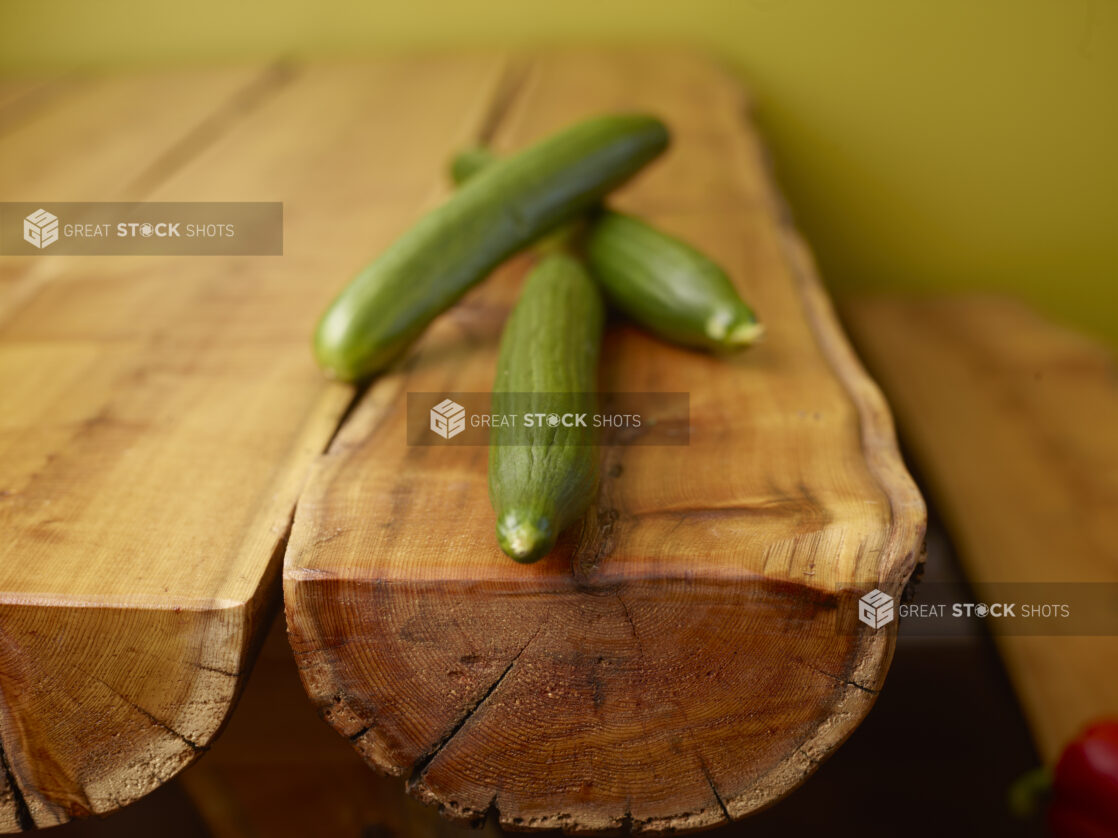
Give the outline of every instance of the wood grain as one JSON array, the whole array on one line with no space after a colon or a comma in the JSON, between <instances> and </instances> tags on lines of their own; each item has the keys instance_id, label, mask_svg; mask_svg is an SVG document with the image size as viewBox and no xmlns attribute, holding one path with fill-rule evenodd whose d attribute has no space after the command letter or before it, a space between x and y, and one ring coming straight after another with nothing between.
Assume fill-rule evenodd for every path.
<instances>
[{"instance_id":1,"label":"wood grain","mask_svg":"<svg viewBox=\"0 0 1118 838\"><path fill-rule=\"evenodd\" d=\"M850 300L843 309L862 351L895 406L904 437L951 534L970 581L980 595L989 582L1118 582L1118 433L1118 383L1113 352L1083 336L1049 322L1015 300L992 297L910 299L881 297ZM1118 637L1012 636L1002 634L996 638L1042 754L1053 763L1066 743L1089 721L1118 712Z\"/></svg>"},{"instance_id":2,"label":"wood grain","mask_svg":"<svg viewBox=\"0 0 1118 838\"><path fill-rule=\"evenodd\" d=\"M409 358L371 386L324 456L318 458L299 504L283 571L289 632L306 688L321 712L380 771L407 778L411 792L457 820L476 821L495 809L504 827L667 831L712 826L770 804L805 778L858 725L882 685L892 652L895 624L875 632L850 620L857 598L876 585L898 595L921 557L924 507L897 454L887 407L845 343L804 246L781 209L739 87L707 60L682 53L587 53L547 55L526 64L495 130L497 148L514 149L584 115L605 110L650 109L664 116L676 137L672 152L616 200L699 245L725 266L770 327L767 342L739 358L719 359L670 347L620 323L608 332L601 378L602 390L690 392L689 447L606 447L599 496L585 520L544 562L528 567L514 565L495 546L483 448L406 446L404 422L405 393L489 389L501 325L527 264L523 258L506 267L436 322Z\"/></svg>"},{"instance_id":3,"label":"wood grain","mask_svg":"<svg viewBox=\"0 0 1118 838\"><path fill-rule=\"evenodd\" d=\"M328 442L353 395L349 387L328 384L313 366L307 338L336 281L399 230L401 207L412 213L428 199L445 155L477 130L504 63L499 57L431 58L118 79L86 83L31 114L0 141L0 160L22 148L42 171L4 165L4 197L69 199L280 200L285 202L285 255L281 258L104 257L24 260L11 276L19 291L7 296L0 324L0 729L4 758L0 781L0 830L51 825L80 814L110 812L158 786L207 748L235 701L270 609L277 603L280 556L306 467Z\"/></svg>"},{"instance_id":4,"label":"wood grain","mask_svg":"<svg viewBox=\"0 0 1118 838\"><path fill-rule=\"evenodd\" d=\"M403 838L495 838L499 835L494 823L482 834L453 825L417 801L406 796L395 780L373 774L354 750L319 719L303 690L287 639L283 617L276 619L254 664L252 674L234 712L213 749L178 777L204 821L212 838L242 838L246 836L360 838L386 834Z\"/></svg>"}]
</instances>

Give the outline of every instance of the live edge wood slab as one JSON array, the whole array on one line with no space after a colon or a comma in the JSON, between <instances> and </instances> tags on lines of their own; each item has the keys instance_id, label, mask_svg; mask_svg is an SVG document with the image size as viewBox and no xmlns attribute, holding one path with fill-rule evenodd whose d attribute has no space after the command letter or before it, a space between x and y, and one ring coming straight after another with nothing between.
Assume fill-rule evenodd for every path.
<instances>
[{"instance_id":1,"label":"live edge wood slab","mask_svg":"<svg viewBox=\"0 0 1118 838\"><path fill-rule=\"evenodd\" d=\"M243 685L269 612L278 606L280 561L295 502L311 459L326 447L354 393L324 380L310 357L309 336L337 281L397 233L431 192L435 172L451 149L476 134L481 110L503 77L500 57L433 57L306 66L286 65L66 78L41 84L12 82L0 88L0 200L263 200L285 202L284 257L2 257L0 267L0 832L47 826L87 813L107 814L157 787L201 754L216 735Z\"/></svg>"},{"instance_id":2,"label":"live edge wood slab","mask_svg":"<svg viewBox=\"0 0 1118 838\"><path fill-rule=\"evenodd\" d=\"M815 273L809 254L781 206L738 84L707 60L682 54L585 52L510 61L499 84L487 90L478 136L504 150L517 148L577 118L600 111L647 109L662 115L673 131L674 149L614 201L697 244L725 266L769 327L764 344L739 356L722 359L673 348L618 322L608 332L600 381L602 391L684 391L690 394L690 445L605 447L600 492L584 522L543 562L526 568L507 559L495 545L483 446L423 447L406 444L404 409L407 392L484 391L491 387L500 328L528 263L526 257L508 265L442 317L403 362L371 384L311 472L299 500L283 573L289 635L306 689L324 717L378 770L406 778L410 791L454 819L477 822L493 810L506 827L529 829L672 831L716 825L770 804L803 780L859 724L884 682L894 643L896 622L875 630L857 622L857 599L875 586L897 597L921 559L925 508L897 453L889 411L848 346ZM398 230L422 209L401 199L383 223ZM392 114L393 128L421 140L432 127ZM427 160L430 184L439 183L441 160ZM370 165L398 171L401 162L379 159ZM336 288L347 276L321 277Z\"/></svg>"}]
</instances>

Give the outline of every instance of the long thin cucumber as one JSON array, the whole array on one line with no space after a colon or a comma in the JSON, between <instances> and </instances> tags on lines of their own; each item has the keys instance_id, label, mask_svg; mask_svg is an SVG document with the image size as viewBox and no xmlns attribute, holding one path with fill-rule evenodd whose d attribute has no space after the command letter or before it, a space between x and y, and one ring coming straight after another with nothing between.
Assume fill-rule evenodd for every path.
<instances>
[{"instance_id":1,"label":"long thin cucumber","mask_svg":"<svg viewBox=\"0 0 1118 838\"><path fill-rule=\"evenodd\" d=\"M489 493L496 515L496 535L502 550L515 560L527 563L540 559L552 549L560 532L580 517L594 495L597 481L598 454L589 415L592 411L605 309L599 288L576 258L558 249L544 254L525 282L518 301L503 330L493 392L493 412L518 417L513 427L497 423L490 432ZM533 427L525 427L529 416L534 416Z\"/></svg>"},{"instance_id":2,"label":"long thin cucumber","mask_svg":"<svg viewBox=\"0 0 1118 838\"><path fill-rule=\"evenodd\" d=\"M630 215L601 208L592 214L583 242L587 262L595 279L601 284L610 303L652 332L676 343L717 351L732 350L749 346L764 332L752 309L740 297L726 273L719 266L695 248ZM485 148L472 148L458 154L451 163L451 175L459 185L483 173L499 159Z\"/></svg>"},{"instance_id":3,"label":"long thin cucumber","mask_svg":"<svg viewBox=\"0 0 1118 838\"><path fill-rule=\"evenodd\" d=\"M611 115L583 121L519 153L495 163L418 222L356 276L328 308L318 324L314 340L315 358L329 376L346 380L357 380L378 372L398 357L436 315L445 310L507 257L568 220L582 214L666 148L669 134L663 123L649 115Z\"/></svg>"}]
</instances>

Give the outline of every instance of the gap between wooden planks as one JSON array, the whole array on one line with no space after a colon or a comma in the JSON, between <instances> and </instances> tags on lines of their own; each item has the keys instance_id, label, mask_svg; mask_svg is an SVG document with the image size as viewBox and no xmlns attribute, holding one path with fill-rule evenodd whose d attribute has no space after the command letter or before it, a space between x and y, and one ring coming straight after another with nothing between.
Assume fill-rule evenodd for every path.
<instances>
[{"instance_id":1,"label":"gap between wooden planks","mask_svg":"<svg viewBox=\"0 0 1118 838\"><path fill-rule=\"evenodd\" d=\"M0 742L0 829L10 831L60 823L74 816L113 811L152 790L193 760L216 735L246 678L260 632L278 592L279 565L293 507L309 462L328 442L353 394L350 388L326 383L314 367L308 344L313 322L340 282L395 235L432 195L447 153L477 132L504 62L499 56L419 59L65 79L43 100L27 102L34 88L6 100L0 147L0 200L279 200L285 203L286 242L283 258L6 258L0 262Z\"/></svg>"},{"instance_id":2,"label":"gap between wooden planks","mask_svg":"<svg viewBox=\"0 0 1118 838\"><path fill-rule=\"evenodd\" d=\"M403 409L406 392L475 391L490 388L499 331L527 264L523 258L507 266L436 322L407 360L372 384L313 470L299 501L283 572L289 634L308 693L329 722L378 770L407 778L410 791L456 820L478 821L494 810L506 827L657 832L708 827L769 805L804 779L859 724L883 682L893 648L895 623L875 632L854 620L857 598L876 586L898 596L921 557L924 506L897 453L888 409L845 342L804 247L779 203L739 87L708 60L679 52L607 53L597 51L544 55L513 71L492 127L496 147L514 149L588 113L641 108L663 114L674 133L675 149L615 200L701 246L727 267L770 328L765 344L737 358L719 359L672 348L618 323L606 337L602 389L689 391L692 442L688 448L607 448L599 497L584 521L543 563L515 566L495 546L483 448L406 446Z\"/></svg>"},{"instance_id":3,"label":"gap between wooden planks","mask_svg":"<svg viewBox=\"0 0 1118 838\"><path fill-rule=\"evenodd\" d=\"M973 296L915 299L879 296L848 299L842 308L859 345L896 407L905 439L957 547L971 585L990 602L991 583L1118 583L1118 534L1115 519L1118 496L1118 383L1113 352L1085 337L1050 322L1011 298ZM998 621L989 621L1043 758L1053 764L1066 744L1092 721L1118 713L1118 638L1111 636L1028 636L1000 634Z\"/></svg>"},{"instance_id":4,"label":"gap between wooden planks","mask_svg":"<svg viewBox=\"0 0 1118 838\"><path fill-rule=\"evenodd\" d=\"M254 664L253 673L231 719L211 751L178 777L206 825L212 838L242 838L246 836L358 838L374 835L392 835L404 838L499 838L503 834L491 822L483 832L460 827L439 816L436 811L405 795L396 780L373 774L350 745L320 720L302 688L287 639L285 621L279 616L271 627Z\"/></svg>"}]
</instances>

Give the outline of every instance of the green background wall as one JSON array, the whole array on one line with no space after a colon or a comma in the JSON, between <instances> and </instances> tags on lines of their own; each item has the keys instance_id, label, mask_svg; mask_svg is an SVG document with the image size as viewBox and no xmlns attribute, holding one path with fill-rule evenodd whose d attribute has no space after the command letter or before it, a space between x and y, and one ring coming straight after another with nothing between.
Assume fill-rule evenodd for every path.
<instances>
[{"instance_id":1,"label":"green background wall","mask_svg":"<svg viewBox=\"0 0 1118 838\"><path fill-rule=\"evenodd\" d=\"M0 73L64 67L113 67L265 58L278 54L348 56L372 50L441 46L525 46L568 43L683 43L707 48L731 63L751 85L785 191L821 260L826 279L839 291L891 287L916 290L977 288L1015 291L1061 318L1118 341L1118 1L1102 0L610 0L439 2L432 0L340 3L282 0L143 2L132 0L0 0Z\"/></svg>"}]
</instances>

